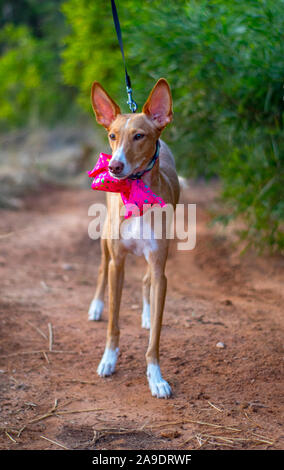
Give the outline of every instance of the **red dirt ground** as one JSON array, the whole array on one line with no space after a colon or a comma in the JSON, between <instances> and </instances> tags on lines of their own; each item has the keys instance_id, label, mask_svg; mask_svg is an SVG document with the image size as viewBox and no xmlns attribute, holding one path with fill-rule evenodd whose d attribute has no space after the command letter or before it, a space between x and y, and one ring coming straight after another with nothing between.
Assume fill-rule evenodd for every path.
<instances>
[{"instance_id":1,"label":"red dirt ground","mask_svg":"<svg viewBox=\"0 0 284 470\"><path fill-rule=\"evenodd\" d=\"M208 226L210 205L216 192L214 188L203 185L194 185L183 193L182 202L197 203L197 245L193 251L177 251L173 241L167 266L168 288L161 342L161 365L164 376L172 386L174 394L170 400L159 400L150 395L145 374L145 355L149 333L140 327L141 303L141 282L146 266L144 259L128 256L121 310L121 332L120 355L116 372L112 377L103 379L97 376L96 369L104 349L107 321L107 305L101 322L88 322L87 311L94 291L100 254L100 243L88 238L88 208L95 201L102 201L104 196L89 190L46 187L44 194L29 196L22 211L2 211L0 221L0 289L1 329L0 368L1 420L0 449L269 449L283 449L283 354L283 257L258 257L250 252L240 257L238 249L233 246L230 234L225 235ZM49 323L52 328L52 352L49 351ZM224 343L224 348L215 347L218 342Z\"/></svg>"}]
</instances>

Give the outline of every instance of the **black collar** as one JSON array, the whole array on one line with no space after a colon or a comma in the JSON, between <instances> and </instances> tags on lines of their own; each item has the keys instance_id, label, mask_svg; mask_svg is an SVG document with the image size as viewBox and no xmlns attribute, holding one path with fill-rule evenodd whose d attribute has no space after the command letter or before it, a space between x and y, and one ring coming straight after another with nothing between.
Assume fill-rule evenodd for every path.
<instances>
[{"instance_id":1,"label":"black collar","mask_svg":"<svg viewBox=\"0 0 284 470\"><path fill-rule=\"evenodd\" d=\"M159 156L160 144L159 140L157 140L156 143L156 148L155 153L148 165L145 169L137 173L130 175L128 178L132 180L140 179L145 173L151 170L154 166Z\"/></svg>"}]
</instances>

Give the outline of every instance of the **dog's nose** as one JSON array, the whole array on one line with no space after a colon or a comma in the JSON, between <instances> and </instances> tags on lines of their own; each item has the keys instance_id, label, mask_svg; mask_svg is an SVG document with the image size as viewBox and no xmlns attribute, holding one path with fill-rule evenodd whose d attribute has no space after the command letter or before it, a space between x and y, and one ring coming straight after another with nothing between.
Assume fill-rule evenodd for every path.
<instances>
[{"instance_id":1,"label":"dog's nose","mask_svg":"<svg viewBox=\"0 0 284 470\"><path fill-rule=\"evenodd\" d=\"M113 160L109 165L109 169L113 174L118 175L123 171L124 167L124 163L121 162L117 160Z\"/></svg>"}]
</instances>

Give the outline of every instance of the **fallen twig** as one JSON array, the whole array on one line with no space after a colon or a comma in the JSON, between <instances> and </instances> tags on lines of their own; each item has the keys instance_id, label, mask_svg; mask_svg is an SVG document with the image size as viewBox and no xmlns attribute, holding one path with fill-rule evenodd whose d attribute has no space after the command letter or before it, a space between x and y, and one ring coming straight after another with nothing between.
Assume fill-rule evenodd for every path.
<instances>
[{"instance_id":1,"label":"fallen twig","mask_svg":"<svg viewBox=\"0 0 284 470\"><path fill-rule=\"evenodd\" d=\"M262 426L257 423L252 419L248 416L247 412L244 411L244 414L248 420L254 424L256 426L260 428L262 428Z\"/></svg>"},{"instance_id":2,"label":"fallen twig","mask_svg":"<svg viewBox=\"0 0 284 470\"><path fill-rule=\"evenodd\" d=\"M2 355L1 354L0 359L18 356L19 355L26 355L41 354L45 353L64 354L77 354L79 353L74 351L70 351L56 350L52 349L52 351L48 350L49 351L44 350L26 351L21 351L16 353L12 353L7 355Z\"/></svg>"},{"instance_id":3,"label":"fallen twig","mask_svg":"<svg viewBox=\"0 0 284 470\"><path fill-rule=\"evenodd\" d=\"M49 292L50 290L49 286L45 283L46 282L42 280L40 283L41 283L41 285L46 292Z\"/></svg>"},{"instance_id":4,"label":"fallen twig","mask_svg":"<svg viewBox=\"0 0 284 470\"><path fill-rule=\"evenodd\" d=\"M103 411L103 408L81 409L83 410L68 410L58 411L58 403L56 398L53 408L46 413L42 415L38 416L31 420L26 423L18 432L17 437L19 437L24 430L31 424L33 424L53 416L78 413L87 412Z\"/></svg>"},{"instance_id":5,"label":"fallen twig","mask_svg":"<svg viewBox=\"0 0 284 470\"><path fill-rule=\"evenodd\" d=\"M11 236L17 234L17 235L22 233L28 230L30 230L30 227L29 227L19 230L9 232L2 234L0 234L0 239L6 238Z\"/></svg>"},{"instance_id":6,"label":"fallen twig","mask_svg":"<svg viewBox=\"0 0 284 470\"><path fill-rule=\"evenodd\" d=\"M88 409L76 410L72 410L60 411L56 412L56 415L70 414L86 412L102 411L105 409L103 408L96 408L92 409Z\"/></svg>"},{"instance_id":7,"label":"fallen twig","mask_svg":"<svg viewBox=\"0 0 284 470\"><path fill-rule=\"evenodd\" d=\"M27 323L33 328L45 339L47 339L47 337L45 333L40 329L36 326L31 323L30 321L26 320Z\"/></svg>"},{"instance_id":8,"label":"fallen twig","mask_svg":"<svg viewBox=\"0 0 284 470\"><path fill-rule=\"evenodd\" d=\"M52 352L53 344L53 332L51 323L48 323L49 337L49 351Z\"/></svg>"},{"instance_id":9,"label":"fallen twig","mask_svg":"<svg viewBox=\"0 0 284 470\"><path fill-rule=\"evenodd\" d=\"M179 447L184 447L190 441L194 438L198 440L200 447L206 442L219 446L223 444L230 447L234 447L234 445L243 442L248 442L258 444L267 444L272 445L275 443L267 437L257 435L254 433L252 433L252 436L243 437L229 436L223 436L212 434L207 434L201 433L203 434L197 434L194 436L192 436L181 444ZM222 440L222 444L214 441L218 440Z\"/></svg>"},{"instance_id":10,"label":"fallen twig","mask_svg":"<svg viewBox=\"0 0 284 470\"><path fill-rule=\"evenodd\" d=\"M197 439L199 446L200 449L208 440L209 439L202 439L202 436L196 435L195 438Z\"/></svg>"},{"instance_id":11,"label":"fallen twig","mask_svg":"<svg viewBox=\"0 0 284 470\"><path fill-rule=\"evenodd\" d=\"M17 232L12 231L14 232L8 232L4 234L0 234L0 239L6 238L16 233Z\"/></svg>"},{"instance_id":12,"label":"fallen twig","mask_svg":"<svg viewBox=\"0 0 284 470\"><path fill-rule=\"evenodd\" d=\"M78 383L85 384L97 385L97 382L91 381L87 381L76 379L65 379L64 382Z\"/></svg>"},{"instance_id":13,"label":"fallen twig","mask_svg":"<svg viewBox=\"0 0 284 470\"><path fill-rule=\"evenodd\" d=\"M11 437L9 433L6 431L5 432L5 433L9 439L15 443L17 443L17 441Z\"/></svg>"},{"instance_id":14,"label":"fallen twig","mask_svg":"<svg viewBox=\"0 0 284 470\"><path fill-rule=\"evenodd\" d=\"M202 425L210 426L212 427L221 428L237 432L241 432L242 430L240 429L228 426L213 424L214 423L209 423L201 421L190 420L186 419L188 420L184 420L184 423L194 423Z\"/></svg>"},{"instance_id":15,"label":"fallen twig","mask_svg":"<svg viewBox=\"0 0 284 470\"><path fill-rule=\"evenodd\" d=\"M230 444L223 442L225 443L221 443L210 441L206 441L209 443L213 445L221 446L225 446L229 447L234 448L234 446Z\"/></svg>"},{"instance_id":16,"label":"fallen twig","mask_svg":"<svg viewBox=\"0 0 284 470\"><path fill-rule=\"evenodd\" d=\"M185 424L185 423L184 419L183 421L170 422L160 423L155 424L155 423L149 424L145 427L154 428L159 428L165 426L180 425Z\"/></svg>"},{"instance_id":17,"label":"fallen twig","mask_svg":"<svg viewBox=\"0 0 284 470\"><path fill-rule=\"evenodd\" d=\"M45 359L48 364L51 362L49 360L47 354L44 350L43 353Z\"/></svg>"},{"instance_id":18,"label":"fallen twig","mask_svg":"<svg viewBox=\"0 0 284 470\"><path fill-rule=\"evenodd\" d=\"M50 439L46 437L41 435L40 438L44 439L54 444L63 448L67 450L71 450L70 449L62 444L60 444L60 443Z\"/></svg>"},{"instance_id":19,"label":"fallen twig","mask_svg":"<svg viewBox=\"0 0 284 470\"><path fill-rule=\"evenodd\" d=\"M18 432L17 437L20 437L21 433L25 430L28 425L38 422L51 416L54 416L54 413L57 409L58 404L58 400L56 398L55 401L53 408L51 408L48 412L43 415L37 417L31 420L22 427Z\"/></svg>"},{"instance_id":20,"label":"fallen twig","mask_svg":"<svg viewBox=\"0 0 284 470\"><path fill-rule=\"evenodd\" d=\"M154 424L149 425L149 427L159 427L171 425L177 425L182 424L193 423L203 425L210 426L218 428L222 428L237 432L241 432L243 430L227 426L214 424L201 421L190 420L188 419L184 419L184 420L177 422L160 423L156 425Z\"/></svg>"},{"instance_id":21,"label":"fallen twig","mask_svg":"<svg viewBox=\"0 0 284 470\"><path fill-rule=\"evenodd\" d=\"M150 434L145 431L141 428L135 429L127 429L121 428L117 429L113 428L113 429L108 428L94 429L94 436L90 444L94 444L101 439L107 436L112 435L123 435L132 434L136 433L143 432L146 434Z\"/></svg>"},{"instance_id":22,"label":"fallen twig","mask_svg":"<svg viewBox=\"0 0 284 470\"><path fill-rule=\"evenodd\" d=\"M223 413L222 412L224 411L222 410L215 405L209 401L208 400L208 404L219 412Z\"/></svg>"},{"instance_id":23,"label":"fallen twig","mask_svg":"<svg viewBox=\"0 0 284 470\"><path fill-rule=\"evenodd\" d=\"M218 439L229 443L232 444L234 443L232 439L230 438L225 437L216 435L204 434L203 434L204 436L209 438Z\"/></svg>"}]
</instances>

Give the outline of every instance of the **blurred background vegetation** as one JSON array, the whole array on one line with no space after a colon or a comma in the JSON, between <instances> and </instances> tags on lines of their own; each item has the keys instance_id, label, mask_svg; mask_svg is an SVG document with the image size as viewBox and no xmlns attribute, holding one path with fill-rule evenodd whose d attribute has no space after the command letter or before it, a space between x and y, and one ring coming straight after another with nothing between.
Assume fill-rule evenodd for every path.
<instances>
[{"instance_id":1,"label":"blurred background vegetation","mask_svg":"<svg viewBox=\"0 0 284 470\"><path fill-rule=\"evenodd\" d=\"M174 121L165 134L165 139L172 147L177 160L179 173L191 178L218 178L221 183L221 202L215 220L225 224L240 219L244 227L239 236L256 248L280 252L284 250L284 140L283 122L284 26L284 0L169 0L165 2L153 0L117 0L129 73L131 77L134 95L140 110L156 80L161 77L167 78L171 86L174 102ZM124 71L112 19L110 2L102 0L17 0L12 1L0 0L1 21L0 42L0 118L1 134L6 135L18 129L55 128L59 125L82 126L95 125L90 104L90 87L94 79L100 81L125 112L129 112L126 103Z\"/></svg>"}]
</instances>

